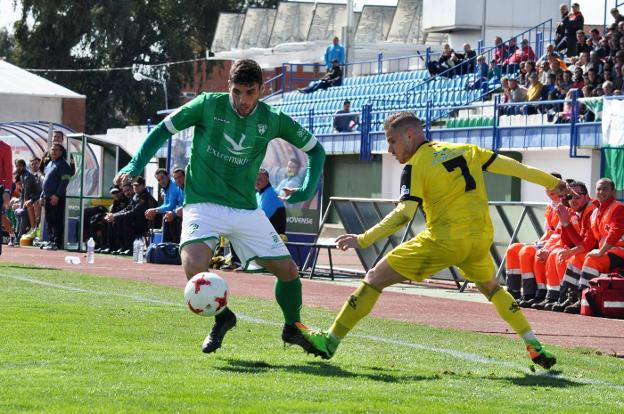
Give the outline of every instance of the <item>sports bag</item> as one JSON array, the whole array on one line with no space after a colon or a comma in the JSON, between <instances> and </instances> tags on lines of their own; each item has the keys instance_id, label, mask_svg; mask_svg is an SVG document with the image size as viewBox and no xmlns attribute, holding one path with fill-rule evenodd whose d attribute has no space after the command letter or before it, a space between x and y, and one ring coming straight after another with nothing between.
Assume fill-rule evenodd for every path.
<instances>
[{"instance_id":1,"label":"sports bag","mask_svg":"<svg viewBox=\"0 0 624 414\"><path fill-rule=\"evenodd\" d=\"M151 243L146 252L146 259L147 263L164 264L181 265L180 248L178 244L169 242L163 243Z\"/></svg>"},{"instance_id":2,"label":"sports bag","mask_svg":"<svg viewBox=\"0 0 624 414\"><path fill-rule=\"evenodd\" d=\"M583 290L582 295L581 308L580 315L591 316L597 316L609 318L624 318L624 278L618 274L611 274L608 276L595 278L589 281L589 287Z\"/></svg>"}]
</instances>

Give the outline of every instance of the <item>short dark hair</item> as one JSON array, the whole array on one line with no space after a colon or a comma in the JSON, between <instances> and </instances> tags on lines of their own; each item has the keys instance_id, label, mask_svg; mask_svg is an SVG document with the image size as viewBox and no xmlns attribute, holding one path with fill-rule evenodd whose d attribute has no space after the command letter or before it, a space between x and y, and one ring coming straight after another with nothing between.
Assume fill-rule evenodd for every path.
<instances>
[{"instance_id":1,"label":"short dark hair","mask_svg":"<svg viewBox=\"0 0 624 414\"><path fill-rule=\"evenodd\" d=\"M135 177L132 183L133 184L139 184L143 185L145 184L145 180L142 176L138 176L136 177Z\"/></svg>"},{"instance_id":2,"label":"short dark hair","mask_svg":"<svg viewBox=\"0 0 624 414\"><path fill-rule=\"evenodd\" d=\"M169 177L169 172L164 168L158 168L155 172L154 176L156 176L160 174L164 174L165 176Z\"/></svg>"},{"instance_id":3,"label":"short dark hair","mask_svg":"<svg viewBox=\"0 0 624 414\"><path fill-rule=\"evenodd\" d=\"M173 171L173 174L180 172L185 176L185 169L180 167L176 167Z\"/></svg>"},{"instance_id":4,"label":"short dark hair","mask_svg":"<svg viewBox=\"0 0 624 414\"><path fill-rule=\"evenodd\" d=\"M14 161L15 165L19 165L26 166L26 163L24 159L19 158Z\"/></svg>"},{"instance_id":5,"label":"short dark hair","mask_svg":"<svg viewBox=\"0 0 624 414\"><path fill-rule=\"evenodd\" d=\"M555 172L551 172L550 174L555 177L561 180L562 179L562 175L559 173Z\"/></svg>"},{"instance_id":6,"label":"short dark hair","mask_svg":"<svg viewBox=\"0 0 624 414\"><path fill-rule=\"evenodd\" d=\"M256 61L249 59L236 60L232 66L229 73L229 80L231 83L240 84L250 87L257 83L257 84L262 85L263 79L262 69Z\"/></svg>"},{"instance_id":7,"label":"short dark hair","mask_svg":"<svg viewBox=\"0 0 624 414\"><path fill-rule=\"evenodd\" d=\"M29 162L36 161L41 162L41 159L35 156L36 157L32 157L29 161Z\"/></svg>"},{"instance_id":8,"label":"short dark hair","mask_svg":"<svg viewBox=\"0 0 624 414\"><path fill-rule=\"evenodd\" d=\"M349 99L345 99L343 103L343 105L346 104L351 104L350 100Z\"/></svg>"},{"instance_id":9,"label":"short dark hair","mask_svg":"<svg viewBox=\"0 0 624 414\"><path fill-rule=\"evenodd\" d=\"M301 166L301 163L297 158L293 157L289 159L289 162L291 162L295 163L299 166Z\"/></svg>"},{"instance_id":10,"label":"short dark hair","mask_svg":"<svg viewBox=\"0 0 624 414\"><path fill-rule=\"evenodd\" d=\"M399 128L410 126L420 129L422 128L422 122L413 112L407 111L403 111L401 112L397 112L390 115L385 119L384 124L384 130Z\"/></svg>"},{"instance_id":11,"label":"short dark hair","mask_svg":"<svg viewBox=\"0 0 624 414\"><path fill-rule=\"evenodd\" d=\"M573 181L567 185L569 185L569 187L577 187L581 188L581 192L583 196L584 195L588 194L588 191L586 186L585 183L584 183L580 181Z\"/></svg>"}]
</instances>

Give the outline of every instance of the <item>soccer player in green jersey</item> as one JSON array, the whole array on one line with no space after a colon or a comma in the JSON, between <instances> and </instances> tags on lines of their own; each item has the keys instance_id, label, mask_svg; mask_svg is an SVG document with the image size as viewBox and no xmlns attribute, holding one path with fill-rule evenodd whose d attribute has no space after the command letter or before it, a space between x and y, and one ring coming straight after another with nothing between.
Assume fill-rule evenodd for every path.
<instances>
[{"instance_id":1,"label":"soccer player in green jersey","mask_svg":"<svg viewBox=\"0 0 624 414\"><path fill-rule=\"evenodd\" d=\"M314 197L324 164L325 150L313 135L289 116L259 100L263 89L262 69L255 61L246 59L234 62L229 74L229 93L204 93L170 114L151 131L128 165L121 169L115 180L119 183L138 174L170 136L193 125L194 131L190 159L187 165L181 243L182 265L188 279L201 272L207 271L219 236L224 235L231 241L245 268L253 260L276 276L275 296L286 321L281 335L284 342L300 346L308 352L318 353L305 340L295 326L300 320L300 310L302 306L302 290L297 268L283 242L262 210L258 209L255 193L255 179L266 152L268 144L273 138L281 138L305 152L308 157L306 176L300 188L285 189L288 202L297 203ZM215 317L215 324L203 343L202 350L206 353L213 353L219 348L226 333L236 325L236 316L228 307Z\"/></svg>"}]
</instances>

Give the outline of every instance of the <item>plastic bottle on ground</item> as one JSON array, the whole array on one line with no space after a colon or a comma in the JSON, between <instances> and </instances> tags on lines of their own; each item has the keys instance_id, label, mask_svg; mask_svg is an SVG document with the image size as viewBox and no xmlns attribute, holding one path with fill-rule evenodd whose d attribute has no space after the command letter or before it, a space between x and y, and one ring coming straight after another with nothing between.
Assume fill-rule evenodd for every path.
<instances>
[{"instance_id":1,"label":"plastic bottle on ground","mask_svg":"<svg viewBox=\"0 0 624 414\"><path fill-rule=\"evenodd\" d=\"M87 264L94 264L95 258L95 242L93 238L91 236L87 242Z\"/></svg>"},{"instance_id":2,"label":"plastic bottle on ground","mask_svg":"<svg viewBox=\"0 0 624 414\"><path fill-rule=\"evenodd\" d=\"M138 252L137 263L141 264L144 263L145 246L143 238L142 237L138 239Z\"/></svg>"}]
</instances>

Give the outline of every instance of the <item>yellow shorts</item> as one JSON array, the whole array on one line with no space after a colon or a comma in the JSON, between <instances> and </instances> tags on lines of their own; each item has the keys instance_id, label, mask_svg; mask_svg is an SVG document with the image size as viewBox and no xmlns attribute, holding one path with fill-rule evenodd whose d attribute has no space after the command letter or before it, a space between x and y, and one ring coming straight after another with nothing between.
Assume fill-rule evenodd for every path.
<instances>
[{"instance_id":1,"label":"yellow shorts","mask_svg":"<svg viewBox=\"0 0 624 414\"><path fill-rule=\"evenodd\" d=\"M492 241L488 240L463 239L445 240L434 240L426 230L415 237L393 249L386 257L391 268L409 280L421 281L443 269L453 266L458 267L465 278L473 282L487 282L494 276L495 266L489 252Z\"/></svg>"}]
</instances>

